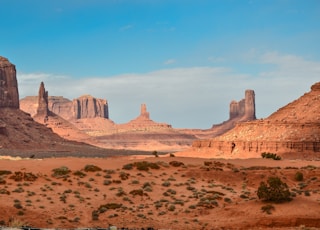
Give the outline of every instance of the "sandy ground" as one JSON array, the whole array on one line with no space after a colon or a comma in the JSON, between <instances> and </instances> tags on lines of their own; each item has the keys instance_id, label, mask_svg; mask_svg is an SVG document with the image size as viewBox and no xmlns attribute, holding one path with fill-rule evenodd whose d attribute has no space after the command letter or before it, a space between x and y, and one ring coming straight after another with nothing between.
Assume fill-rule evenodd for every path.
<instances>
[{"instance_id":1,"label":"sandy ground","mask_svg":"<svg viewBox=\"0 0 320 230\"><path fill-rule=\"evenodd\" d=\"M268 159L210 159L186 157L172 157L121 156L101 158L53 158L39 159L1 158L0 163L0 225L15 227L23 225L46 228L73 228L98 227L105 228L111 225L130 228L183 229L291 229L320 228L320 161L290 160L275 161ZM269 214L262 211L261 207L268 204L259 200L256 192L261 181L266 181L268 177L277 175L288 184L291 192L295 194L292 201L273 205L275 209ZM144 161L158 165L159 169L138 170L137 163ZM69 173L65 176L53 177L53 170L63 166L67 167ZM295 175L297 171L303 172L304 177L303 181L295 181ZM89 165L97 166L102 170L93 172L84 170ZM172 161L181 162L179 166L173 165ZM5 174L6 170L12 174Z\"/></svg>"}]
</instances>

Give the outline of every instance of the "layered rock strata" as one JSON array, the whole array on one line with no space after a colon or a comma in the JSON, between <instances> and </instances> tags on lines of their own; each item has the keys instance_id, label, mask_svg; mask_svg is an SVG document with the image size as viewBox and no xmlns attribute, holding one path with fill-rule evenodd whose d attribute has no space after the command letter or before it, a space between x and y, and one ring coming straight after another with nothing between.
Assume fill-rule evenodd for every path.
<instances>
[{"instance_id":1,"label":"layered rock strata","mask_svg":"<svg viewBox=\"0 0 320 230\"><path fill-rule=\"evenodd\" d=\"M301 154L307 154L320 153L320 83L316 83L311 87L311 91L305 94L301 97L278 110L267 118L263 120L259 120L237 124L236 127L223 135L212 139L194 141L193 146L195 149L202 150L217 156L246 158L247 157L260 157L261 152L273 152L280 155Z\"/></svg>"},{"instance_id":2,"label":"layered rock strata","mask_svg":"<svg viewBox=\"0 0 320 230\"><path fill-rule=\"evenodd\" d=\"M85 95L73 100L72 104L73 108L73 118L77 119L86 118L102 117L108 119L109 117L107 100L103 99L97 99L89 95Z\"/></svg>"},{"instance_id":3,"label":"layered rock strata","mask_svg":"<svg viewBox=\"0 0 320 230\"><path fill-rule=\"evenodd\" d=\"M6 58L0 56L0 108L13 108L18 109L19 107L19 99L18 86L16 76L16 70L15 65L11 64Z\"/></svg>"}]
</instances>

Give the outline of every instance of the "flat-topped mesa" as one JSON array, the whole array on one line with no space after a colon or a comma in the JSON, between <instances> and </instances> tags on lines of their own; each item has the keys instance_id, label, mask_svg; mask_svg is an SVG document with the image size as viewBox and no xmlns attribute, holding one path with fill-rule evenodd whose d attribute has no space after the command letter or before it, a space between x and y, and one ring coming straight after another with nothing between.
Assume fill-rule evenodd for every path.
<instances>
[{"instance_id":1,"label":"flat-topped mesa","mask_svg":"<svg viewBox=\"0 0 320 230\"><path fill-rule=\"evenodd\" d=\"M20 109L19 108L19 100L18 85L16 75L16 70L15 65L11 64L6 58L0 56L0 108L6 108L4 107Z\"/></svg>"},{"instance_id":2,"label":"flat-topped mesa","mask_svg":"<svg viewBox=\"0 0 320 230\"><path fill-rule=\"evenodd\" d=\"M109 119L108 106L107 100L103 99L98 99L93 97L89 95L85 95L73 100L72 105L73 111L72 109L74 119L89 118L90 118L100 117Z\"/></svg>"},{"instance_id":3,"label":"flat-topped mesa","mask_svg":"<svg viewBox=\"0 0 320 230\"><path fill-rule=\"evenodd\" d=\"M37 116L41 116L46 117L49 115L48 102L48 91L45 90L44 84L42 81L39 88L38 97L38 101Z\"/></svg>"}]
</instances>

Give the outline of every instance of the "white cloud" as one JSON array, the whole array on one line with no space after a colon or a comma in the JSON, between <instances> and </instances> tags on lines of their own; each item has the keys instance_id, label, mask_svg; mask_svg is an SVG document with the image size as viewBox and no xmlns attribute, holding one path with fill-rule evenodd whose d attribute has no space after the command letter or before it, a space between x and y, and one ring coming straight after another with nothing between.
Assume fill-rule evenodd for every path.
<instances>
[{"instance_id":1,"label":"white cloud","mask_svg":"<svg viewBox=\"0 0 320 230\"><path fill-rule=\"evenodd\" d=\"M70 77L36 73L30 74L18 73L19 91L21 97L37 94L40 82L44 81L50 95L61 95L70 99L78 97L84 94L90 94L95 97L108 99L109 104L110 118L118 123L127 122L139 115L140 103L146 103L152 119L159 122L166 122L176 127L208 128L212 125L228 119L229 104L232 99L239 100L243 98L245 89L254 89L256 93L257 117L265 117L309 90L311 85L319 80L320 73L319 62L308 61L300 57L292 55L282 55L276 52L269 52L259 56L258 61L262 64L273 64L269 72L260 72L256 77L246 74L236 73L231 69L220 67L198 67L166 69L140 74L129 74L106 77L90 77L78 79Z\"/></svg>"},{"instance_id":2,"label":"white cloud","mask_svg":"<svg viewBox=\"0 0 320 230\"><path fill-rule=\"evenodd\" d=\"M167 65L173 64L177 62L176 61L175 59L169 59L165 61L164 64Z\"/></svg>"}]
</instances>

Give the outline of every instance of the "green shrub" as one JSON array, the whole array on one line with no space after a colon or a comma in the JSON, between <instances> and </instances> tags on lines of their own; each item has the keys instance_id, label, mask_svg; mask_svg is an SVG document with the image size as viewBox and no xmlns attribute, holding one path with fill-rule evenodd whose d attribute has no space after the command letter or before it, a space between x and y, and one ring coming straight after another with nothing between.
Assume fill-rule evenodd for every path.
<instances>
[{"instance_id":1,"label":"green shrub","mask_svg":"<svg viewBox=\"0 0 320 230\"><path fill-rule=\"evenodd\" d=\"M303 173L299 171L295 173L295 180L298 181L303 181Z\"/></svg>"},{"instance_id":2,"label":"green shrub","mask_svg":"<svg viewBox=\"0 0 320 230\"><path fill-rule=\"evenodd\" d=\"M99 167L94 165L87 165L84 167L84 171L87 172L95 172L103 170Z\"/></svg>"},{"instance_id":3,"label":"green shrub","mask_svg":"<svg viewBox=\"0 0 320 230\"><path fill-rule=\"evenodd\" d=\"M279 202L290 201L291 199L291 194L288 187L286 183L282 182L279 177L269 177L267 181L267 183L263 182L261 182L257 192L258 198L264 200L264 201Z\"/></svg>"},{"instance_id":4,"label":"green shrub","mask_svg":"<svg viewBox=\"0 0 320 230\"><path fill-rule=\"evenodd\" d=\"M53 172L52 176L58 178L62 177L66 177L71 171L67 168L69 167L63 166L59 168L56 168L52 170Z\"/></svg>"},{"instance_id":5,"label":"green shrub","mask_svg":"<svg viewBox=\"0 0 320 230\"><path fill-rule=\"evenodd\" d=\"M261 209L262 211L268 214L271 214L272 211L276 209L275 208L273 205L269 204L262 206Z\"/></svg>"},{"instance_id":6,"label":"green shrub","mask_svg":"<svg viewBox=\"0 0 320 230\"><path fill-rule=\"evenodd\" d=\"M276 160L281 160L281 157L274 153L263 152L262 155L261 153L262 158L266 158Z\"/></svg>"}]
</instances>

